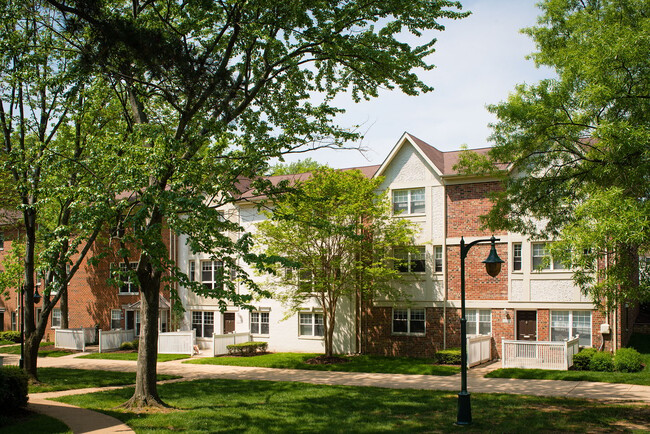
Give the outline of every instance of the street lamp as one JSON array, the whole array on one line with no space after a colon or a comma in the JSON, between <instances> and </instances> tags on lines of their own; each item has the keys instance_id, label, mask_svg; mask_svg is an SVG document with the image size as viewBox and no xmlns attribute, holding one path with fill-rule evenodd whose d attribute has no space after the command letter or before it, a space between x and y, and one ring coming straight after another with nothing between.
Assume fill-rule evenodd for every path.
<instances>
[{"instance_id":1,"label":"street lamp","mask_svg":"<svg viewBox=\"0 0 650 434\"><path fill-rule=\"evenodd\" d=\"M472 421L470 395L467 390L467 324L465 304L465 259L469 251L474 245L485 242L491 242L491 247L490 252L486 260L482 261L486 267L486 271L491 277L495 277L500 273L501 265L504 261L500 259L496 251L495 242L500 240L493 236L489 239L484 239L476 240L466 245L463 237L461 236L460 247L461 300L461 390L458 396L458 402L457 425L469 425Z\"/></svg>"},{"instance_id":2,"label":"street lamp","mask_svg":"<svg viewBox=\"0 0 650 434\"><path fill-rule=\"evenodd\" d=\"M21 327L21 351L19 363L19 368L23 370L24 364L24 345L25 337L24 332L25 312L24 287L25 286L21 287L20 302ZM34 304L38 304L40 302L41 296L38 291L36 287L33 297Z\"/></svg>"}]
</instances>

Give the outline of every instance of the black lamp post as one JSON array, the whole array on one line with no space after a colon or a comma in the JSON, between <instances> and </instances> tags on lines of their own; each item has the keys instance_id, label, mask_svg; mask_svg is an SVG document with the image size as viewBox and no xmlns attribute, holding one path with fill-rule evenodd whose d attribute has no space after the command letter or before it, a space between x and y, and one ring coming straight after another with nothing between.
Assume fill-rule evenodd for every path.
<instances>
[{"instance_id":1,"label":"black lamp post","mask_svg":"<svg viewBox=\"0 0 650 434\"><path fill-rule=\"evenodd\" d=\"M24 364L24 346L25 336L24 332L25 312L24 287L22 287L21 292L20 299L21 297L20 305L21 311L20 309L21 319L21 353L19 363L19 368L23 370ZM38 291L36 287L33 297L34 304L38 304L40 302L41 296Z\"/></svg>"},{"instance_id":2,"label":"black lamp post","mask_svg":"<svg viewBox=\"0 0 650 434\"><path fill-rule=\"evenodd\" d=\"M467 324L465 304L465 259L469 251L474 245L485 242L491 242L491 249L487 259L481 262L485 263L486 271L490 276L495 277L500 273L501 265L504 261L500 259L496 251L495 242L500 240L493 236L489 239L482 239L474 241L466 245L463 237L461 237L460 246L460 256L461 260L460 264L461 284L461 390L458 396L458 402L457 425L469 425L472 421L470 395L467 390Z\"/></svg>"}]
</instances>

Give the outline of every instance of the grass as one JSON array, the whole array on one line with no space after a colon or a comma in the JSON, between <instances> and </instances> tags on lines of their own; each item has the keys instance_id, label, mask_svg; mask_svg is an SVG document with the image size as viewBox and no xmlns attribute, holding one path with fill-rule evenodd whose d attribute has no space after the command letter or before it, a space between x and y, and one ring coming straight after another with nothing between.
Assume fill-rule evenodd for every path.
<instances>
[{"instance_id":1,"label":"grass","mask_svg":"<svg viewBox=\"0 0 650 434\"><path fill-rule=\"evenodd\" d=\"M75 353L76 352L69 350L54 349L50 350L39 350L38 357L60 357L68 355ZM20 354L20 344L16 345L12 345L7 347L0 348L0 353L7 354ZM41 342L39 347L49 347L55 344L51 342Z\"/></svg>"},{"instance_id":2,"label":"grass","mask_svg":"<svg viewBox=\"0 0 650 434\"><path fill-rule=\"evenodd\" d=\"M23 433L28 434L69 433L73 432L64 423L56 419L43 415L27 411L23 411L16 414L8 415L0 415L0 433Z\"/></svg>"},{"instance_id":3,"label":"grass","mask_svg":"<svg viewBox=\"0 0 650 434\"><path fill-rule=\"evenodd\" d=\"M472 394L473 424L469 427L456 427L457 395L453 392L344 386L328 386L299 383L241 380L198 380L159 385L158 390L163 400L174 408L170 411L137 413L114 409L132 396L132 388L58 398L63 402L104 412L125 422L137 432L156 433L175 431L200 432L312 432L316 433L341 432L440 432L455 431L490 432L588 432L638 430L647 429L650 418L650 406L627 404L623 405L575 399L499 394Z\"/></svg>"},{"instance_id":4,"label":"grass","mask_svg":"<svg viewBox=\"0 0 650 434\"><path fill-rule=\"evenodd\" d=\"M634 334L631 339L629 346L634 348L640 352L645 366L642 371L635 373L611 372L581 371L562 371L535 369L518 369L512 368L495 370L487 374L486 377L491 378L543 379L553 380L576 381L586 381L643 385L650 386L650 335L646 335Z\"/></svg>"},{"instance_id":5,"label":"grass","mask_svg":"<svg viewBox=\"0 0 650 434\"><path fill-rule=\"evenodd\" d=\"M38 368L38 377L41 384L29 384L29 393L36 393L85 388L96 387L131 385L135 383L136 372L120 372L96 370L73 369L59 368L44 368ZM159 381L176 378L181 378L177 376L159 374L157 377Z\"/></svg>"},{"instance_id":6,"label":"grass","mask_svg":"<svg viewBox=\"0 0 650 434\"><path fill-rule=\"evenodd\" d=\"M6 345L10 345L15 344L15 342L7 340L4 340L0 339L0 346Z\"/></svg>"},{"instance_id":7,"label":"grass","mask_svg":"<svg viewBox=\"0 0 650 434\"><path fill-rule=\"evenodd\" d=\"M76 357L78 358L97 359L119 360L132 361L136 361L138 356L138 352L128 353L124 353L111 352L107 353L94 353ZM186 359L190 357L189 355L175 354L158 354L157 361L160 362L164 362L176 360Z\"/></svg>"},{"instance_id":8,"label":"grass","mask_svg":"<svg viewBox=\"0 0 650 434\"><path fill-rule=\"evenodd\" d=\"M397 357L388 357L364 355L356 356L341 356L347 359L347 363L323 365L315 365L304 363L309 359L320 355L309 353L273 353L256 356L246 357L218 357L193 359L183 363L226 365L310 370L378 373L413 374L445 376L453 375L461 371L458 366L442 365L436 365L432 359Z\"/></svg>"}]
</instances>

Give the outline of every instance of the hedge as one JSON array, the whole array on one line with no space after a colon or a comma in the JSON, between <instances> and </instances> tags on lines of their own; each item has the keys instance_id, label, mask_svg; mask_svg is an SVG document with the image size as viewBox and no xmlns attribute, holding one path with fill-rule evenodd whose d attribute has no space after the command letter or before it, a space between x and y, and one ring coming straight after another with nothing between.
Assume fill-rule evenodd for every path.
<instances>
[{"instance_id":1,"label":"hedge","mask_svg":"<svg viewBox=\"0 0 650 434\"><path fill-rule=\"evenodd\" d=\"M584 348L573 356L573 366L575 370L589 370L591 361L593 357L597 352L597 349L593 348Z\"/></svg>"},{"instance_id":2,"label":"hedge","mask_svg":"<svg viewBox=\"0 0 650 434\"><path fill-rule=\"evenodd\" d=\"M250 356L258 353L262 353L266 352L268 346L268 342L247 342L243 343L227 345L228 354L233 355Z\"/></svg>"},{"instance_id":3,"label":"hedge","mask_svg":"<svg viewBox=\"0 0 650 434\"><path fill-rule=\"evenodd\" d=\"M436 363L440 364L453 365L461 365L461 353L460 348L453 348L451 349L440 350L436 352L435 357Z\"/></svg>"},{"instance_id":4,"label":"hedge","mask_svg":"<svg viewBox=\"0 0 650 434\"><path fill-rule=\"evenodd\" d=\"M10 341L16 343L20 343L21 339L20 332L18 331L2 331L4 332L0 332L0 341Z\"/></svg>"},{"instance_id":5,"label":"hedge","mask_svg":"<svg viewBox=\"0 0 650 434\"><path fill-rule=\"evenodd\" d=\"M622 348L617 350L613 360L615 370L621 372L637 372L643 370L642 358L639 352L632 348Z\"/></svg>"},{"instance_id":6,"label":"hedge","mask_svg":"<svg viewBox=\"0 0 650 434\"><path fill-rule=\"evenodd\" d=\"M25 372L17 367L11 366L0 367L0 414L8 415L23 407L27 407L28 395L28 378Z\"/></svg>"},{"instance_id":7,"label":"hedge","mask_svg":"<svg viewBox=\"0 0 650 434\"><path fill-rule=\"evenodd\" d=\"M127 341L122 343L119 348L121 350L136 350L137 352L139 345L139 339L136 339L132 341Z\"/></svg>"},{"instance_id":8,"label":"hedge","mask_svg":"<svg viewBox=\"0 0 650 434\"><path fill-rule=\"evenodd\" d=\"M589 368L592 371L611 372L614 370L613 357L610 352L596 352L593 356L590 363Z\"/></svg>"}]
</instances>

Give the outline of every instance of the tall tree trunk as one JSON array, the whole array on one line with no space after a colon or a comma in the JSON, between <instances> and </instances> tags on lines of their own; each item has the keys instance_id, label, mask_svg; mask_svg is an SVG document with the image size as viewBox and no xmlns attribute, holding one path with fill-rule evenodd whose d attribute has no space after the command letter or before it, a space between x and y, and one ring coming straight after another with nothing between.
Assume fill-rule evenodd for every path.
<instances>
[{"instance_id":1,"label":"tall tree trunk","mask_svg":"<svg viewBox=\"0 0 650 434\"><path fill-rule=\"evenodd\" d=\"M66 284L63 289L60 300L59 305L60 310L61 314L61 329L69 329L69 323L68 316L69 312L68 305L68 295L67 291L68 285Z\"/></svg>"}]
</instances>

